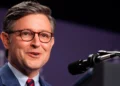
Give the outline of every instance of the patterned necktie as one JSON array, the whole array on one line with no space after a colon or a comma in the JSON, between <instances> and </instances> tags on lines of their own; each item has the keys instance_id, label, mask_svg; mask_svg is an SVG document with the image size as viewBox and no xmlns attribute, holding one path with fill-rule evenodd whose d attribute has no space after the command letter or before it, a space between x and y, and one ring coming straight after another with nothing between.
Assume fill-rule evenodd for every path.
<instances>
[{"instance_id":1,"label":"patterned necktie","mask_svg":"<svg viewBox=\"0 0 120 86\"><path fill-rule=\"evenodd\" d=\"M34 86L34 80L32 79L28 79L26 83L27 85L28 86Z\"/></svg>"}]
</instances>

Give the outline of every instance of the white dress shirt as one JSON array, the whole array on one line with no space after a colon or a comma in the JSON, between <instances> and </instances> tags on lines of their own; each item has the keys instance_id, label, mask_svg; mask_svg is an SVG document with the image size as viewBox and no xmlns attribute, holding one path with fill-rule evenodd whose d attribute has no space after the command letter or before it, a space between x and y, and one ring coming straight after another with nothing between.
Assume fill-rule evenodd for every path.
<instances>
[{"instance_id":1,"label":"white dress shirt","mask_svg":"<svg viewBox=\"0 0 120 86\"><path fill-rule=\"evenodd\" d=\"M21 86L27 86L26 83L26 82L28 78L27 76L23 74L14 67L8 62L8 65L9 67L12 71L18 80ZM35 85L36 86L40 86L39 81L39 74L37 75L33 78Z\"/></svg>"}]
</instances>

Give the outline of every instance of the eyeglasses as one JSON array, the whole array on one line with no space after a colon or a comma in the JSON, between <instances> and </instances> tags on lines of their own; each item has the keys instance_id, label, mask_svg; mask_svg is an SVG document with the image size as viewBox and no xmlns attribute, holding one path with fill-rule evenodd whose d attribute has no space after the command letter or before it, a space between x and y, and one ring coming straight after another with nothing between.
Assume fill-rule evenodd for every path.
<instances>
[{"instance_id":1,"label":"eyeglasses","mask_svg":"<svg viewBox=\"0 0 120 86\"><path fill-rule=\"evenodd\" d=\"M19 32L21 37L23 41L28 41L26 42L33 40L33 39L35 36L35 34L38 34L39 38L39 40L43 43L48 43L51 39L53 37L53 33L45 31L39 32L34 32L28 29L23 29L25 30L19 30L6 32L9 34L13 34L14 33Z\"/></svg>"}]
</instances>

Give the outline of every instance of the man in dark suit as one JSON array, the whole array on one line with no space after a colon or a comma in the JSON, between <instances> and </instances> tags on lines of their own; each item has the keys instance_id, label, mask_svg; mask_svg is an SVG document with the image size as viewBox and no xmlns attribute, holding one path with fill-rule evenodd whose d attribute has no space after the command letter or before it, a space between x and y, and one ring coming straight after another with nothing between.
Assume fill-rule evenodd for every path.
<instances>
[{"instance_id":1,"label":"man in dark suit","mask_svg":"<svg viewBox=\"0 0 120 86\"><path fill-rule=\"evenodd\" d=\"M40 71L43 66L48 62L50 56L51 50L54 44L54 39L53 32L54 34L55 23L54 19L51 15L51 9L46 6L42 5L37 2L33 1L24 1L20 3L19 3L16 5L15 5L9 9L4 19L3 26L3 30L1 33L1 39L3 43L5 48L8 52L8 58L7 56L8 62L4 66L0 68L0 86L51 86L51 85L47 83L47 82L40 78ZM28 84L32 84L33 85L28 85Z\"/></svg>"}]
</instances>

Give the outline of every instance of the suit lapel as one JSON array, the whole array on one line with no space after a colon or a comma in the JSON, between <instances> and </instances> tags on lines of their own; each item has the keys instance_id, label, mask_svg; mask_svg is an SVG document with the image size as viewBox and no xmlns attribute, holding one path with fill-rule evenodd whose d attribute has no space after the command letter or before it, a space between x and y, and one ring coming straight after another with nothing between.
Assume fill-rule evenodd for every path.
<instances>
[{"instance_id":1,"label":"suit lapel","mask_svg":"<svg viewBox=\"0 0 120 86\"><path fill-rule=\"evenodd\" d=\"M49 84L45 81L40 78L42 77L39 77L39 80L40 86L52 86Z\"/></svg>"},{"instance_id":2,"label":"suit lapel","mask_svg":"<svg viewBox=\"0 0 120 86\"><path fill-rule=\"evenodd\" d=\"M6 86L20 86L20 85L17 79L13 73L8 66L8 64L5 64L0 70L0 75L2 82L3 85Z\"/></svg>"},{"instance_id":3,"label":"suit lapel","mask_svg":"<svg viewBox=\"0 0 120 86\"><path fill-rule=\"evenodd\" d=\"M42 79L39 77L39 82L41 86L46 86Z\"/></svg>"}]
</instances>

